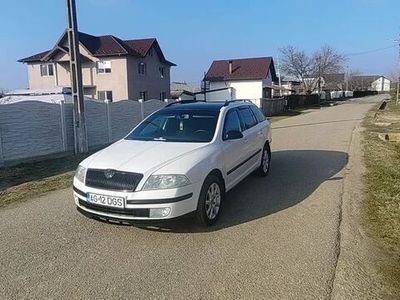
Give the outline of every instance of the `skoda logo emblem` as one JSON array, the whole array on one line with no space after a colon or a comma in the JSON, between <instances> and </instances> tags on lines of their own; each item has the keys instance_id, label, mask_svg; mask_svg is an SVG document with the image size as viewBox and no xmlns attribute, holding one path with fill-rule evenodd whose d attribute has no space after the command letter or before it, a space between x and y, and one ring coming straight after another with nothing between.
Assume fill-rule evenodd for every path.
<instances>
[{"instance_id":1,"label":"skoda logo emblem","mask_svg":"<svg viewBox=\"0 0 400 300\"><path fill-rule=\"evenodd\" d=\"M109 179L113 177L115 173L115 171L113 170L107 169L109 170L105 170L104 174L107 179Z\"/></svg>"}]
</instances>

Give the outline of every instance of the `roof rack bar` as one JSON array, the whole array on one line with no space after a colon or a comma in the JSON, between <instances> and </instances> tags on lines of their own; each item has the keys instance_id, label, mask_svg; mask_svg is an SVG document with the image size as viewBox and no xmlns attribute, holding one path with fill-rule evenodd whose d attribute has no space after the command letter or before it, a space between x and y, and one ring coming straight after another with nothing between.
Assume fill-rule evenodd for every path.
<instances>
[{"instance_id":1,"label":"roof rack bar","mask_svg":"<svg viewBox=\"0 0 400 300\"><path fill-rule=\"evenodd\" d=\"M205 101L191 100L183 100L179 101L173 102L165 106L166 107L168 107L179 104L185 104L192 103L203 102Z\"/></svg>"}]
</instances>

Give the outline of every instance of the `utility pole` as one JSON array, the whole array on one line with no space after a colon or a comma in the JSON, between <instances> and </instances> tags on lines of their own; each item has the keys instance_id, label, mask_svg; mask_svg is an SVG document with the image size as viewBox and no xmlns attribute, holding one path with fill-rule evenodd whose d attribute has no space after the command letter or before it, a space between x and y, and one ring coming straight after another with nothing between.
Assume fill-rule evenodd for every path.
<instances>
[{"instance_id":1,"label":"utility pole","mask_svg":"<svg viewBox=\"0 0 400 300\"><path fill-rule=\"evenodd\" d=\"M400 33L399 35L399 39L397 40L399 49L398 56L398 64L399 62L397 73L397 85L396 100L396 104L400 103L399 102L399 88L400 82L399 84L400 78Z\"/></svg>"},{"instance_id":2,"label":"utility pole","mask_svg":"<svg viewBox=\"0 0 400 300\"><path fill-rule=\"evenodd\" d=\"M280 61L279 56L277 56L277 60L278 74L278 79L279 89L279 93L280 97L282 97L282 93L281 78L280 65Z\"/></svg>"},{"instance_id":3,"label":"utility pole","mask_svg":"<svg viewBox=\"0 0 400 300\"><path fill-rule=\"evenodd\" d=\"M77 25L77 21L75 0L66 0L67 10L68 27L67 30L69 47L70 65L71 85L72 95L74 103L75 139L75 154L80 153L87 153L88 151L87 133L86 128L84 106L84 98L83 91L82 74L79 47L79 41Z\"/></svg>"}]
</instances>

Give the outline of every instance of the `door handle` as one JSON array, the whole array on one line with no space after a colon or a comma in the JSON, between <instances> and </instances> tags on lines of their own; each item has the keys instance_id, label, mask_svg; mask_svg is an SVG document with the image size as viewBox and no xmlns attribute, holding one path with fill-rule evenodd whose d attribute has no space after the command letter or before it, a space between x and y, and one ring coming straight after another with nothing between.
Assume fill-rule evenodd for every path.
<instances>
[{"instance_id":1,"label":"door handle","mask_svg":"<svg viewBox=\"0 0 400 300\"><path fill-rule=\"evenodd\" d=\"M244 143L248 143L248 139L246 137L244 140Z\"/></svg>"}]
</instances>

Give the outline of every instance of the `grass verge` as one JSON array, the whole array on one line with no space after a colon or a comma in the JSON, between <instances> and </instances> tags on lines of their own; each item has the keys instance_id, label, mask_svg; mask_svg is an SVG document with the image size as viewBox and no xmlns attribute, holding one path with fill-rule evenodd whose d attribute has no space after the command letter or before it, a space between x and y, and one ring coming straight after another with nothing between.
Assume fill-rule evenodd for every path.
<instances>
[{"instance_id":1,"label":"grass verge","mask_svg":"<svg viewBox=\"0 0 400 300\"><path fill-rule=\"evenodd\" d=\"M40 196L48 192L64 188L71 186L74 173L74 171L80 162L87 156L79 155L28 163L25 163L15 166L0 169L0 207L19 201L23 201L30 198Z\"/></svg>"},{"instance_id":2,"label":"grass verge","mask_svg":"<svg viewBox=\"0 0 400 300\"><path fill-rule=\"evenodd\" d=\"M372 236L393 259L392 263L384 267L382 271L392 282L398 285L400 281L400 142L396 142L384 141L378 137L379 134L394 133L400 133L400 104L396 105L395 101L390 101L384 111L379 111L377 106L372 110L368 114L364 120L363 125L365 129L363 146L366 169L366 174L365 176L367 192L367 199L363 216L364 221L368 234Z\"/></svg>"}]
</instances>

